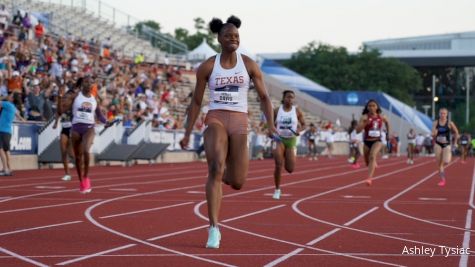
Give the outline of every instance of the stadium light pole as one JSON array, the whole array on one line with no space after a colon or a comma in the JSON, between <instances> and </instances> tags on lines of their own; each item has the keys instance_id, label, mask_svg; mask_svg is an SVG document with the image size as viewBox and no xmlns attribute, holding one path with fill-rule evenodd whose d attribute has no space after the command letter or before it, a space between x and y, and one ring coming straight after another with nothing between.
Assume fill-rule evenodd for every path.
<instances>
[{"instance_id":1,"label":"stadium light pole","mask_svg":"<svg viewBox=\"0 0 475 267\"><path fill-rule=\"evenodd\" d=\"M469 68L467 67L465 68L466 74L466 116L465 125L467 125L469 124L470 108L470 77Z\"/></svg>"},{"instance_id":2,"label":"stadium light pole","mask_svg":"<svg viewBox=\"0 0 475 267\"><path fill-rule=\"evenodd\" d=\"M436 79L435 75L432 75L432 120L435 120L435 85Z\"/></svg>"}]
</instances>

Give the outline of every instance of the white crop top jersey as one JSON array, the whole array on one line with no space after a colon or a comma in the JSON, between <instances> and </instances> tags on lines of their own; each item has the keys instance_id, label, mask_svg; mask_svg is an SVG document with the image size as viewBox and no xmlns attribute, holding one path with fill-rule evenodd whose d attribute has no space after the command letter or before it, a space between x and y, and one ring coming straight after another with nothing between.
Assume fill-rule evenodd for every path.
<instances>
[{"instance_id":1,"label":"white crop top jersey","mask_svg":"<svg viewBox=\"0 0 475 267\"><path fill-rule=\"evenodd\" d=\"M97 105L96 100L94 96L86 97L80 92L75 99L73 105L73 117L72 124L82 123L87 124L95 124L95 112Z\"/></svg>"},{"instance_id":2,"label":"white crop top jersey","mask_svg":"<svg viewBox=\"0 0 475 267\"><path fill-rule=\"evenodd\" d=\"M282 105L279 108L276 119L276 127L278 132L280 136L290 138L288 137L293 137L294 135L290 129L291 129L295 132L297 131L298 121L297 113L296 111L296 107L292 106L291 110L287 112L284 109Z\"/></svg>"},{"instance_id":3,"label":"white crop top jersey","mask_svg":"<svg viewBox=\"0 0 475 267\"><path fill-rule=\"evenodd\" d=\"M232 69L223 69L220 63L220 53L216 55L213 70L209 78L208 83L210 93L209 96L209 110L227 110L248 113L248 106L247 97L250 81L250 77L245 66L244 62L240 53L236 53L237 57L237 63Z\"/></svg>"}]
</instances>

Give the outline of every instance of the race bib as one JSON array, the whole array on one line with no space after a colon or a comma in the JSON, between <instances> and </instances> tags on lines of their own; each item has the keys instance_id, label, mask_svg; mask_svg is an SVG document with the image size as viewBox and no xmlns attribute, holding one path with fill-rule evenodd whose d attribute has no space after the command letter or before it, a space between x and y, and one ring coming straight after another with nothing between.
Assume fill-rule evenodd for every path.
<instances>
[{"instance_id":1,"label":"race bib","mask_svg":"<svg viewBox=\"0 0 475 267\"><path fill-rule=\"evenodd\" d=\"M371 130L368 132L368 136L371 137L380 137L381 135L381 131L379 130Z\"/></svg>"},{"instance_id":2,"label":"race bib","mask_svg":"<svg viewBox=\"0 0 475 267\"><path fill-rule=\"evenodd\" d=\"M446 136L437 136L436 141L439 143L447 143L447 139Z\"/></svg>"},{"instance_id":3,"label":"race bib","mask_svg":"<svg viewBox=\"0 0 475 267\"><path fill-rule=\"evenodd\" d=\"M77 115L79 119L87 120L90 121L94 121L94 118L92 113L87 112L83 112L79 111L78 113L77 111Z\"/></svg>"},{"instance_id":4,"label":"race bib","mask_svg":"<svg viewBox=\"0 0 475 267\"><path fill-rule=\"evenodd\" d=\"M239 103L239 87L235 86L225 86L227 87L220 88L216 88L214 92L214 97L213 99L214 103L235 105Z\"/></svg>"},{"instance_id":5,"label":"race bib","mask_svg":"<svg viewBox=\"0 0 475 267\"><path fill-rule=\"evenodd\" d=\"M468 144L468 141L464 140L463 141L462 139L461 144L464 145Z\"/></svg>"},{"instance_id":6,"label":"race bib","mask_svg":"<svg viewBox=\"0 0 475 267\"><path fill-rule=\"evenodd\" d=\"M69 121L65 121L67 122L62 122L61 124L63 128L71 128L72 127L72 123Z\"/></svg>"}]
</instances>

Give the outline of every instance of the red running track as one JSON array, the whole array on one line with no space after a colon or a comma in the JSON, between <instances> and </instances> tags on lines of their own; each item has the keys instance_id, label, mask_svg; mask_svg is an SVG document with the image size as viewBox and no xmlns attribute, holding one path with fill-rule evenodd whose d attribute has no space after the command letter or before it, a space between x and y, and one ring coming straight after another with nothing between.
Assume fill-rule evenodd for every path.
<instances>
[{"instance_id":1,"label":"red running track","mask_svg":"<svg viewBox=\"0 0 475 267\"><path fill-rule=\"evenodd\" d=\"M226 186L220 215L222 239L220 249L204 249L207 236L207 212L204 189L207 171L205 163L161 164L146 166L93 168L91 172L93 192L85 195L79 194L77 181L62 182L62 170L16 171L15 176L0 178L0 266L475 266L473 238L475 227L472 223L474 204L475 162L472 158L464 165L456 158L447 169L447 185L441 188L436 185L438 181L434 158L418 158L413 165L407 165L403 157L380 160L372 188L364 185L367 169L352 170L343 157L314 161L298 158L296 172L283 176L282 200L273 200L273 160L251 161L248 181L242 191L235 191Z\"/></svg>"}]
</instances>

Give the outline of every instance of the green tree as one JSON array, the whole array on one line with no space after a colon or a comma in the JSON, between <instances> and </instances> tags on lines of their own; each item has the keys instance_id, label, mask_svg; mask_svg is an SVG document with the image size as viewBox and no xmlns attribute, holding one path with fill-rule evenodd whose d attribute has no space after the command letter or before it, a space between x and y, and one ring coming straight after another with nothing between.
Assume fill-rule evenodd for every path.
<instances>
[{"instance_id":1,"label":"green tree","mask_svg":"<svg viewBox=\"0 0 475 267\"><path fill-rule=\"evenodd\" d=\"M334 47L326 44L311 42L300 50L289 60L283 63L284 65L307 77L312 80L333 90L349 90L380 91L385 92L398 99L411 105L414 103L411 97L413 93L421 88L421 79L418 73L415 69L396 59L382 58L379 52L374 50L362 49L358 54L349 54L345 47Z\"/></svg>"},{"instance_id":2,"label":"green tree","mask_svg":"<svg viewBox=\"0 0 475 267\"><path fill-rule=\"evenodd\" d=\"M198 17L194 19L194 23L195 33L192 34L187 30L183 28L176 28L175 31L174 38L186 44L189 50L192 50L201 44L204 38L212 48L217 51L219 50L219 46L217 43L215 35L209 31L205 22L203 19Z\"/></svg>"},{"instance_id":3,"label":"green tree","mask_svg":"<svg viewBox=\"0 0 475 267\"><path fill-rule=\"evenodd\" d=\"M161 31L161 26L158 22L150 20L146 20L146 21L139 22L135 24L134 29L134 31L139 33L140 34L141 34L144 28L144 26L148 27L159 32Z\"/></svg>"}]
</instances>

